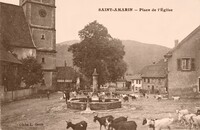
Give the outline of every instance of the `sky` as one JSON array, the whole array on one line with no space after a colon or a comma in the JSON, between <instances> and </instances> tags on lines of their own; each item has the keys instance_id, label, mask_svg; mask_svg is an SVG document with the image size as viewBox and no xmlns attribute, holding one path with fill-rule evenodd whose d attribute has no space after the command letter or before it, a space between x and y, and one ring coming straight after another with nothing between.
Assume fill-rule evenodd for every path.
<instances>
[{"instance_id":1,"label":"sky","mask_svg":"<svg viewBox=\"0 0 200 130\"><path fill-rule=\"evenodd\" d=\"M84 28L86 25L95 20L99 23L104 25L108 30L109 34L113 37L122 40L133 40L145 43L162 45L170 48L174 47L174 40L178 39L180 41L184 39L188 35L196 28L200 25L200 0L56 0L56 43L71 40L79 40L78 31ZM106 8L113 8L111 9L120 8L132 8L132 11L101 11ZM0 0L0 2L10 3L18 5L18 0ZM165 11L157 10L160 8L167 9L166 13ZM151 10L154 9L154 11Z\"/></svg>"}]
</instances>

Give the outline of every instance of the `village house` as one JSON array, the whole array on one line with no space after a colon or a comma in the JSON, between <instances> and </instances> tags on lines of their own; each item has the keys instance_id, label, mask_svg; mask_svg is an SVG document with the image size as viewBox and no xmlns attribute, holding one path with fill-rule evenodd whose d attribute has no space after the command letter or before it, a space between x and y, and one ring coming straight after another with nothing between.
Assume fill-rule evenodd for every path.
<instances>
[{"instance_id":1,"label":"village house","mask_svg":"<svg viewBox=\"0 0 200 130\"><path fill-rule=\"evenodd\" d=\"M80 87L80 74L74 69L71 67L68 66L64 67L56 67L57 72L56 77L56 89L59 90L74 89L79 89Z\"/></svg>"},{"instance_id":2,"label":"village house","mask_svg":"<svg viewBox=\"0 0 200 130\"><path fill-rule=\"evenodd\" d=\"M134 92L139 92L139 91L142 87L142 79L141 74L136 74L132 76L131 81L131 87Z\"/></svg>"},{"instance_id":3,"label":"village house","mask_svg":"<svg viewBox=\"0 0 200 130\"><path fill-rule=\"evenodd\" d=\"M130 81L130 89L134 92L139 92L139 91L142 87L142 81L141 74L136 74L134 75L130 75L126 76L126 79L129 83Z\"/></svg>"},{"instance_id":4,"label":"village house","mask_svg":"<svg viewBox=\"0 0 200 130\"><path fill-rule=\"evenodd\" d=\"M175 96L179 96L182 98L191 98L200 97L200 46L200 26L199 26L185 38L179 43L177 42L179 41L175 41L175 47L165 55L168 65L168 85L169 97Z\"/></svg>"},{"instance_id":5,"label":"village house","mask_svg":"<svg viewBox=\"0 0 200 130\"><path fill-rule=\"evenodd\" d=\"M125 89L126 87L126 80L124 79L120 79L116 81L116 85L117 89Z\"/></svg>"},{"instance_id":6,"label":"village house","mask_svg":"<svg viewBox=\"0 0 200 130\"><path fill-rule=\"evenodd\" d=\"M146 66L142 69L140 73L141 73L142 83L142 89L146 90L150 93L167 93L167 63L163 60L165 59L163 59L158 62L158 63L151 65Z\"/></svg>"}]
</instances>

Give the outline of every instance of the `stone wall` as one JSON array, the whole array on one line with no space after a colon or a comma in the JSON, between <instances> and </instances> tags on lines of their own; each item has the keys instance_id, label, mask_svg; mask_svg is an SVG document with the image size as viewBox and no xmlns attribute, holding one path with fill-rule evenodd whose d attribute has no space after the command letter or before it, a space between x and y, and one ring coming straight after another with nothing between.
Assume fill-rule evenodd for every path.
<instances>
[{"instance_id":1,"label":"stone wall","mask_svg":"<svg viewBox=\"0 0 200 130\"><path fill-rule=\"evenodd\" d=\"M173 96L180 96L180 98L200 98L200 94L196 91L198 89L195 87L190 87L186 88L175 88L171 89L171 87L169 90L170 98Z\"/></svg>"},{"instance_id":2,"label":"stone wall","mask_svg":"<svg viewBox=\"0 0 200 130\"><path fill-rule=\"evenodd\" d=\"M112 102L91 102L90 105L91 110L106 110L110 109L121 108L121 102L119 101L114 101ZM86 109L86 102L78 102L70 101L67 103L67 107L71 109L84 110Z\"/></svg>"},{"instance_id":3,"label":"stone wall","mask_svg":"<svg viewBox=\"0 0 200 130\"><path fill-rule=\"evenodd\" d=\"M55 36L56 34L54 33L57 33L53 30L47 30L36 28L32 28L32 34L34 41L34 42L36 45L37 49L46 50L56 50L55 41L56 43L55 39L56 41Z\"/></svg>"},{"instance_id":4,"label":"stone wall","mask_svg":"<svg viewBox=\"0 0 200 130\"><path fill-rule=\"evenodd\" d=\"M44 75L44 77L45 85L43 89L51 89L52 88L53 90L53 72L45 71L43 71Z\"/></svg>"},{"instance_id":5,"label":"stone wall","mask_svg":"<svg viewBox=\"0 0 200 130\"><path fill-rule=\"evenodd\" d=\"M148 91L153 93L157 91L158 89L160 93L166 93L166 85L167 79L165 78L150 78L147 79L146 77L145 80L146 78L145 82L144 83L144 79L143 77L142 84L142 89L148 90ZM147 80L150 79L149 80L150 82L147 81Z\"/></svg>"},{"instance_id":6,"label":"stone wall","mask_svg":"<svg viewBox=\"0 0 200 130\"><path fill-rule=\"evenodd\" d=\"M56 11L55 4L55 0L28 0L30 1L25 0L24 3L20 0L20 5L22 5L27 21L29 24L32 35L33 41L36 46L37 49L36 54L36 58L39 63L42 63L42 67L44 71L44 78L46 86L45 87L47 88L52 87L53 83L53 73L56 69L56 39L55 18L55 9Z\"/></svg>"},{"instance_id":7,"label":"stone wall","mask_svg":"<svg viewBox=\"0 0 200 130\"><path fill-rule=\"evenodd\" d=\"M29 96L37 92L37 91L38 90L34 89L29 88L29 89L16 90L12 92L12 91L3 92L2 90L1 97L1 101L4 102L9 102L9 101L21 99Z\"/></svg>"},{"instance_id":8,"label":"stone wall","mask_svg":"<svg viewBox=\"0 0 200 130\"><path fill-rule=\"evenodd\" d=\"M45 52L37 51L36 60L37 58L38 63L42 63L42 68L46 70L56 70L56 53L51 53ZM42 61L43 59L44 61L45 62Z\"/></svg>"}]
</instances>

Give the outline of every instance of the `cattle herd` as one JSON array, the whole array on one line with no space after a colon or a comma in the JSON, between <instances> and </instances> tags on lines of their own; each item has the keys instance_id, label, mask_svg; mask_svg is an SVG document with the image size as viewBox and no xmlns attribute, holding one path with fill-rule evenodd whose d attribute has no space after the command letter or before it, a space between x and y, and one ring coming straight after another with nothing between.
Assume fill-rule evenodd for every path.
<instances>
[{"instance_id":1,"label":"cattle herd","mask_svg":"<svg viewBox=\"0 0 200 130\"><path fill-rule=\"evenodd\" d=\"M132 120L128 120L128 117L125 117L123 116L115 118L111 115L103 116L104 117L99 117L98 114L95 114L94 117L94 122L98 121L100 126L100 130L102 129L102 125L105 129L110 130L136 130L137 128L137 124L136 122ZM200 109L197 110L196 113L191 113L186 109L182 109L180 110L176 110L176 113L178 121L181 125L187 126L188 129L192 129L193 128L197 130L200 130ZM175 121L175 117L174 119L170 113L169 116L170 117L159 119L148 119L144 118L142 123L140 124L147 126L147 129L159 130L166 129L166 128L170 130L171 129L170 125ZM67 129L71 127L74 130L86 130L87 128L87 123L86 121L82 121L78 123L74 124L70 121L66 121L67 123Z\"/></svg>"}]
</instances>

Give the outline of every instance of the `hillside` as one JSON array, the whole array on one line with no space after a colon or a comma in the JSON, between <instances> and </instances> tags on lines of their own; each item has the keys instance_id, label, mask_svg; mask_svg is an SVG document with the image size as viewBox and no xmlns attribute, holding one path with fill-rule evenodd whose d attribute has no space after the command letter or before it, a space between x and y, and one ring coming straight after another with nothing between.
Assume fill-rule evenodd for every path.
<instances>
[{"instance_id":1,"label":"hillside","mask_svg":"<svg viewBox=\"0 0 200 130\"><path fill-rule=\"evenodd\" d=\"M163 56L165 54L171 49L163 46L152 44L148 44L130 40L123 40L122 42L125 47L125 51L126 53L124 59L126 62L128 66L128 73L130 73L134 74L138 72L145 66L151 64L160 60ZM68 41L60 43L56 45L57 49L57 66L63 66L64 64L65 59L66 61L68 66L72 66L72 55L71 53L67 51L69 46L74 43L79 42L78 40L74 40L72 41Z\"/></svg>"},{"instance_id":2,"label":"hillside","mask_svg":"<svg viewBox=\"0 0 200 130\"><path fill-rule=\"evenodd\" d=\"M70 40L72 41L67 41L57 44L56 45L57 54L56 55L56 66L64 66L64 63L66 59L67 66L73 66L72 58L73 60L72 54L73 53L69 52L68 51L69 46L80 41L77 40Z\"/></svg>"}]
</instances>

